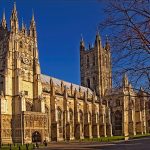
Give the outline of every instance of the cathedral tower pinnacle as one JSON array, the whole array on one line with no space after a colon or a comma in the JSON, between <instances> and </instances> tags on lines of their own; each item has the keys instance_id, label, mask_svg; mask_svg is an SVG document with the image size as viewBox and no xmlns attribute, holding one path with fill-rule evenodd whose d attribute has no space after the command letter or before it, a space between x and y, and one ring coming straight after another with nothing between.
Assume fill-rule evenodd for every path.
<instances>
[{"instance_id":1,"label":"cathedral tower pinnacle","mask_svg":"<svg viewBox=\"0 0 150 150\"><path fill-rule=\"evenodd\" d=\"M18 33L19 30L19 26L17 14L16 3L14 3L14 5L11 16L10 20L10 24L11 32L14 33Z\"/></svg>"},{"instance_id":2,"label":"cathedral tower pinnacle","mask_svg":"<svg viewBox=\"0 0 150 150\"><path fill-rule=\"evenodd\" d=\"M5 30L7 26L5 15L5 11L3 11L3 16L1 21L1 25Z\"/></svg>"},{"instance_id":3,"label":"cathedral tower pinnacle","mask_svg":"<svg viewBox=\"0 0 150 150\"><path fill-rule=\"evenodd\" d=\"M30 24L29 35L34 38L36 39L37 37L36 29L36 25L34 17L34 12L32 12L32 18Z\"/></svg>"},{"instance_id":4,"label":"cathedral tower pinnacle","mask_svg":"<svg viewBox=\"0 0 150 150\"><path fill-rule=\"evenodd\" d=\"M99 47L101 44L101 39L98 29L97 31L95 41L95 47Z\"/></svg>"},{"instance_id":5,"label":"cathedral tower pinnacle","mask_svg":"<svg viewBox=\"0 0 150 150\"><path fill-rule=\"evenodd\" d=\"M85 46L83 36L81 35L80 46L80 50L82 50L80 51L85 50Z\"/></svg>"}]
</instances>

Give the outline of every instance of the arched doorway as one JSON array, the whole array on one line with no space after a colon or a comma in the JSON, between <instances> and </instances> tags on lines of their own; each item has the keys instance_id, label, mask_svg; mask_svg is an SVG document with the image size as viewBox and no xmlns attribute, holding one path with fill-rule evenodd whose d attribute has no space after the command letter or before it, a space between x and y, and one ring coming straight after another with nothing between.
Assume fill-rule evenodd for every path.
<instances>
[{"instance_id":1,"label":"arched doorway","mask_svg":"<svg viewBox=\"0 0 150 150\"><path fill-rule=\"evenodd\" d=\"M37 131L35 131L32 135L32 142L41 142L42 141L41 138L41 134Z\"/></svg>"}]
</instances>

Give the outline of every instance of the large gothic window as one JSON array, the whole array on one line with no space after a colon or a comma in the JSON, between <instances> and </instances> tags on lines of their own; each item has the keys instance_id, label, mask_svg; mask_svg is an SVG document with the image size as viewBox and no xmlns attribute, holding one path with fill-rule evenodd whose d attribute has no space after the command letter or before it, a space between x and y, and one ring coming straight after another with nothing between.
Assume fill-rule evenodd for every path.
<instances>
[{"instance_id":1,"label":"large gothic window","mask_svg":"<svg viewBox=\"0 0 150 150\"><path fill-rule=\"evenodd\" d=\"M120 130L121 132L122 128L122 112L118 110L115 112L115 130Z\"/></svg>"},{"instance_id":2,"label":"large gothic window","mask_svg":"<svg viewBox=\"0 0 150 150\"><path fill-rule=\"evenodd\" d=\"M71 124L73 121L73 112L71 108L69 111L69 117Z\"/></svg>"},{"instance_id":3,"label":"large gothic window","mask_svg":"<svg viewBox=\"0 0 150 150\"><path fill-rule=\"evenodd\" d=\"M58 127L59 129L59 133L62 133L63 124L62 111L59 107L57 110L58 126L60 127Z\"/></svg>"},{"instance_id":4,"label":"large gothic window","mask_svg":"<svg viewBox=\"0 0 150 150\"><path fill-rule=\"evenodd\" d=\"M100 122L99 121L99 113L97 111L96 116L96 123Z\"/></svg>"},{"instance_id":5,"label":"large gothic window","mask_svg":"<svg viewBox=\"0 0 150 150\"><path fill-rule=\"evenodd\" d=\"M69 109L69 114L70 124L70 128L71 136L73 136L73 120L74 116L73 118L73 113L72 109Z\"/></svg>"},{"instance_id":6,"label":"large gothic window","mask_svg":"<svg viewBox=\"0 0 150 150\"><path fill-rule=\"evenodd\" d=\"M81 128L82 134L84 129L83 118L83 113L80 109L79 113L80 121Z\"/></svg>"},{"instance_id":7,"label":"large gothic window","mask_svg":"<svg viewBox=\"0 0 150 150\"><path fill-rule=\"evenodd\" d=\"M88 116L89 123L91 123L92 119L92 116L90 112L89 111Z\"/></svg>"}]
</instances>

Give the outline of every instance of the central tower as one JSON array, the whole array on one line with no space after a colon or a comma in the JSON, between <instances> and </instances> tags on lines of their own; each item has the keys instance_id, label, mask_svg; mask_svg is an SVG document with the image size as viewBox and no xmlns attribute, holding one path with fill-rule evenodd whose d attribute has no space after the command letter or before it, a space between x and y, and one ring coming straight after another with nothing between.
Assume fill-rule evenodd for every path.
<instances>
[{"instance_id":1,"label":"central tower","mask_svg":"<svg viewBox=\"0 0 150 150\"><path fill-rule=\"evenodd\" d=\"M112 77L111 60L110 45L107 38L104 48L103 46L102 48L102 44L99 32L97 32L95 40L94 46L91 47L90 44L88 49L86 49L83 38L81 38L80 45L80 67L81 81L81 85L84 86L85 86L95 91L98 96L103 97L105 94L106 90L111 89L112 85Z\"/></svg>"}]
</instances>

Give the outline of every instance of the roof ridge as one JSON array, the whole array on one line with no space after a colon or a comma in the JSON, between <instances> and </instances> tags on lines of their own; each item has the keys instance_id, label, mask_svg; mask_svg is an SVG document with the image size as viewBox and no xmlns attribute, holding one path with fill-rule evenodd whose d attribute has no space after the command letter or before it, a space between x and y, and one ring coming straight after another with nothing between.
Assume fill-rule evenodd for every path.
<instances>
[{"instance_id":1,"label":"roof ridge","mask_svg":"<svg viewBox=\"0 0 150 150\"><path fill-rule=\"evenodd\" d=\"M63 84L67 83L65 84L70 84L71 87L71 83L73 86L78 86L78 89L80 87L82 91L83 89L83 88L87 90L91 90L89 91L93 92L90 88L79 85L74 83L63 80L53 77L49 76L50 75L41 74L41 76L44 76L49 78L49 80L52 79L53 81L53 79L61 82L62 81L65 83ZM49 82L47 81L46 81L47 83ZM45 79L44 78L44 80L45 80ZM58 84L58 83L57 82L57 84Z\"/></svg>"}]
</instances>

